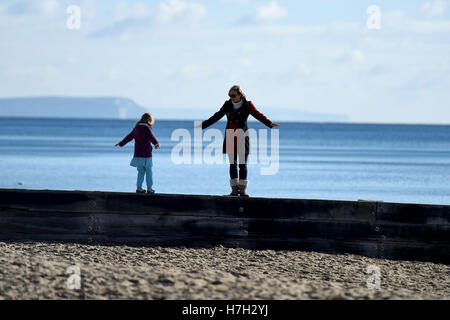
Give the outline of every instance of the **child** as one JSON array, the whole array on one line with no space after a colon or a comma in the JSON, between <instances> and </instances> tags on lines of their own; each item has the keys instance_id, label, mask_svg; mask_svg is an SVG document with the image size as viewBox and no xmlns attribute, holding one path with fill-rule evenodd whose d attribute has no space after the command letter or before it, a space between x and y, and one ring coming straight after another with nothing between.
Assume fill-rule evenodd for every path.
<instances>
[{"instance_id":1,"label":"child","mask_svg":"<svg viewBox=\"0 0 450 320\"><path fill-rule=\"evenodd\" d=\"M154 117L149 113L145 113L136 124L132 132L116 145L122 147L132 140L135 140L134 156L130 164L130 166L136 167L138 172L137 181L137 193L147 193L142 187L143 185L144 176L146 176L147 192L149 194L154 194L155 192L152 188L153 184L152 173L152 143L154 144L156 149L160 149L160 145L153 133L152 128L154 124Z\"/></svg>"}]
</instances>

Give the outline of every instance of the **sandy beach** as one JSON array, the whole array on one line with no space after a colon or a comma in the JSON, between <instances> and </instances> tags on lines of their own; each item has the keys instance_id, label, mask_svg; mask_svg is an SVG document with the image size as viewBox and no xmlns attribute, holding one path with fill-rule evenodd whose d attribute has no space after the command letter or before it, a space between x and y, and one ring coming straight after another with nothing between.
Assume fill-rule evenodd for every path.
<instances>
[{"instance_id":1,"label":"sandy beach","mask_svg":"<svg viewBox=\"0 0 450 320\"><path fill-rule=\"evenodd\" d=\"M346 254L335 255L315 252L292 251L254 250L218 247L210 248L176 248L91 245L38 242L0 242L0 299L212 299L441 299L450 299L450 266L426 262L400 261L367 258L362 256ZM66 272L71 265L77 265L80 269L81 289L69 289L66 284L69 276ZM370 275L365 272L370 264L380 268L380 289L367 289L367 280Z\"/></svg>"}]
</instances>

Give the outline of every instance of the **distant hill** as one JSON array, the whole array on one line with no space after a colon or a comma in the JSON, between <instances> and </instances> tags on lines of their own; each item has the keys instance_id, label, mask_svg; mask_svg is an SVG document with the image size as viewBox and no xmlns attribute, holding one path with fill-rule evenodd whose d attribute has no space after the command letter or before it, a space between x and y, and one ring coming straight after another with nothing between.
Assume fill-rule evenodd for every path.
<instances>
[{"instance_id":1,"label":"distant hill","mask_svg":"<svg viewBox=\"0 0 450 320\"><path fill-rule=\"evenodd\" d=\"M12 98L0 99L0 116L5 117L36 117L65 118L91 118L134 119L140 117L143 113L148 111L144 107L137 105L132 99L111 97L91 98L59 97L32 97L28 98Z\"/></svg>"},{"instance_id":2,"label":"distant hill","mask_svg":"<svg viewBox=\"0 0 450 320\"><path fill-rule=\"evenodd\" d=\"M127 98L113 97L89 98L63 97L31 97L27 98L10 98L0 99L0 117L68 118L119 119L136 119L146 112L151 112L158 119L185 120L205 120L218 111L222 104L220 103L207 109L179 108L148 108L139 105L132 100ZM283 121L308 122L347 122L349 118L345 115L340 115L316 113L290 109L282 109L257 105L256 107L269 118L275 122ZM250 121L256 120L250 117Z\"/></svg>"}]
</instances>

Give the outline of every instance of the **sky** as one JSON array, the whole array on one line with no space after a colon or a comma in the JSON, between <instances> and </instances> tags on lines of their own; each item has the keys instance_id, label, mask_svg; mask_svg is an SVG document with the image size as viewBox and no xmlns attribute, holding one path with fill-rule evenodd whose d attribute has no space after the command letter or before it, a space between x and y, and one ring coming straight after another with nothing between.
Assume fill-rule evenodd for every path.
<instances>
[{"instance_id":1,"label":"sky","mask_svg":"<svg viewBox=\"0 0 450 320\"><path fill-rule=\"evenodd\" d=\"M350 122L450 124L450 0L318 0L314 1L294 0L156 0L150 1L96 0L0 0L0 97L61 96L83 97L114 96L129 98L148 108L201 109L209 116L223 104L232 85L239 84L258 108L275 121L277 108L348 116ZM72 4L80 8L80 28L67 27L77 19L67 10Z\"/></svg>"}]
</instances>

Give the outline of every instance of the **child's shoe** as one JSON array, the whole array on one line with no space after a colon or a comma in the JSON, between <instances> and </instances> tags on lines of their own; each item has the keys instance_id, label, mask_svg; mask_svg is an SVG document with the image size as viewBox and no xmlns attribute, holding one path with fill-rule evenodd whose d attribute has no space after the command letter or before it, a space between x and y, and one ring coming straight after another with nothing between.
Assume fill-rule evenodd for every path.
<instances>
[{"instance_id":1,"label":"child's shoe","mask_svg":"<svg viewBox=\"0 0 450 320\"><path fill-rule=\"evenodd\" d=\"M155 190L151 189L153 188L148 188L147 190L147 194L155 194Z\"/></svg>"},{"instance_id":2,"label":"child's shoe","mask_svg":"<svg viewBox=\"0 0 450 320\"><path fill-rule=\"evenodd\" d=\"M140 193L141 194L146 193L146 192L143 188L139 187L138 189L137 187L136 193Z\"/></svg>"}]
</instances>

